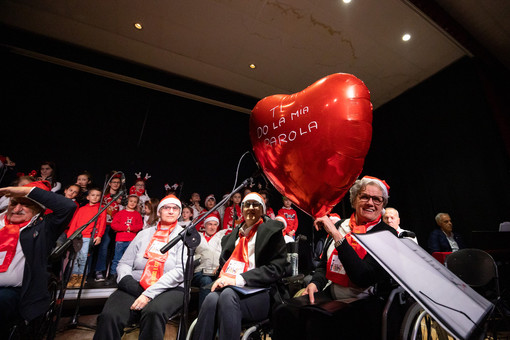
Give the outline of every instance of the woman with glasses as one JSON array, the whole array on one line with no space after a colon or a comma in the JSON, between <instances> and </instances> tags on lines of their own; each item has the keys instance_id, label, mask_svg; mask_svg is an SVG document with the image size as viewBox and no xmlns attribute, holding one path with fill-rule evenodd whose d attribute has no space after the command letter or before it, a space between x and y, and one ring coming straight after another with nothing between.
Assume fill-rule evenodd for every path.
<instances>
[{"instance_id":1,"label":"woman with glasses","mask_svg":"<svg viewBox=\"0 0 510 340\"><path fill-rule=\"evenodd\" d=\"M183 250L183 245L181 240L165 254L160 253L161 248L178 235L182 228L176 228L178 219L181 213L181 203L174 195L168 195L158 204L157 211L159 221L157 225L140 231L127 248L117 267L117 275L118 289L108 299L99 317L94 339L121 339L124 327L139 321L140 325L139 339L163 339L167 320L181 308L183 300L183 269L187 256L187 252Z\"/></svg>"},{"instance_id":2,"label":"woman with glasses","mask_svg":"<svg viewBox=\"0 0 510 340\"><path fill-rule=\"evenodd\" d=\"M257 193L252 192L246 195L242 201L241 206L244 222L222 239L222 251L220 257L220 270L219 278L212 284L211 291L205 299L200 310L197 323L194 329L193 339L214 339L217 331L220 340L227 339L239 339L241 331L241 321L260 321L268 317L272 300L277 292L277 282L284 274L287 253L282 231L282 223L268 218L262 219L266 208L263 198ZM246 293L248 288L262 288L256 292Z\"/></svg>"},{"instance_id":3,"label":"woman with glasses","mask_svg":"<svg viewBox=\"0 0 510 340\"><path fill-rule=\"evenodd\" d=\"M374 177L366 176L354 183L350 190L350 201L354 211L350 218L338 221L335 225L327 216L316 219L314 223L316 228L324 228L328 235L319 264L310 282L299 299L305 304L310 304L337 301L335 309L327 312L319 309L301 308L296 304L281 305L273 314L275 327L273 335L273 339L321 339L334 334L337 339L379 339L381 335L381 319L384 302L381 295L385 285L389 289L390 277L371 255L355 241L351 234L376 232L386 230L396 235L396 231L382 221L382 209L387 203L389 186L384 182ZM377 292L373 289L377 285Z\"/></svg>"}]
</instances>

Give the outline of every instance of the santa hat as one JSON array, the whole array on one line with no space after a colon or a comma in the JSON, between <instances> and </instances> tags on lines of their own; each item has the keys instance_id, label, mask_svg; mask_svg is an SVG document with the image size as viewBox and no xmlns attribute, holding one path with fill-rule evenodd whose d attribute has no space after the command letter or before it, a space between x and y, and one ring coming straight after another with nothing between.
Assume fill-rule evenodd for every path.
<instances>
[{"instance_id":1,"label":"santa hat","mask_svg":"<svg viewBox=\"0 0 510 340\"><path fill-rule=\"evenodd\" d=\"M266 211L266 207L265 202L262 196L259 194L255 192L251 192L245 196L242 201L242 204L249 200L253 200L259 202L262 206L263 210L262 212L264 215Z\"/></svg>"},{"instance_id":2,"label":"santa hat","mask_svg":"<svg viewBox=\"0 0 510 340\"><path fill-rule=\"evenodd\" d=\"M209 200L211 199L215 201L216 202L215 196L212 194L208 195L205 199L204 204Z\"/></svg>"},{"instance_id":3,"label":"santa hat","mask_svg":"<svg viewBox=\"0 0 510 340\"><path fill-rule=\"evenodd\" d=\"M218 225L220 224L220 216L218 212L216 211L213 212L205 218L203 222L205 227L208 222L215 221L219 224Z\"/></svg>"},{"instance_id":4,"label":"santa hat","mask_svg":"<svg viewBox=\"0 0 510 340\"><path fill-rule=\"evenodd\" d=\"M25 184L24 187L36 187L46 191L51 191L51 185L49 181L43 180L39 180L41 181L36 181Z\"/></svg>"},{"instance_id":5,"label":"santa hat","mask_svg":"<svg viewBox=\"0 0 510 340\"><path fill-rule=\"evenodd\" d=\"M365 183L374 182L376 182L379 186L385 195L383 196L387 197L389 196L389 192L390 186L383 180L381 180L375 177L369 176L365 176L360 180L362 181L362 185L365 185Z\"/></svg>"},{"instance_id":6,"label":"santa hat","mask_svg":"<svg viewBox=\"0 0 510 340\"><path fill-rule=\"evenodd\" d=\"M176 196L172 195L168 195L162 199L158 205L157 209L158 213L160 209L164 206L168 204L174 204L178 206L180 210L181 213L182 211L182 207L181 202Z\"/></svg>"},{"instance_id":7,"label":"santa hat","mask_svg":"<svg viewBox=\"0 0 510 340\"><path fill-rule=\"evenodd\" d=\"M340 216L338 214L334 213L328 215L331 221L334 223L339 222L337 221L341 220Z\"/></svg>"},{"instance_id":8,"label":"santa hat","mask_svg":"<svg viewBox=\"0 0 510 340\"><path fill-rule=\"evenodd\" d=\"M275 220L279 221L283 223L285 229L287 226L287 221L285 217L281 215L277 215L275 218Z\"/></svg>"}]
</instances>

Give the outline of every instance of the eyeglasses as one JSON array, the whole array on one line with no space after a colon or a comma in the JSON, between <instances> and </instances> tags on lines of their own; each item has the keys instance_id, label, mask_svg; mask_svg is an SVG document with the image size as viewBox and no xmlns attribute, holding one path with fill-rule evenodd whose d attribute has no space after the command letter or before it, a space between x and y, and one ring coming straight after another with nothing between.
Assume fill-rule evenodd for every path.
<instances>
[{"instance_id":1,"label":"eyeglasses","mask_svg":"<svg viewBox=\"0 0 510 340\"><path fill-rule=\"evenodd\" d=\"M243 203L243 207L245 208L249 208L258 209L263 205L261 203L254 201L247 201Z\"/></svg>"},{"instance_id":2,"label":"eyeglasses","mask_svg":"<svg viewBox=\"0 0 510 340\"><path fill-rule=\"evenodd\" d=\"M174 205L165 205L161 207L161 210L170 211L178 211L181 209L178 206Z\"/></svg>"},{"instance_id":3,"label":"eyeglasses","mask_svg":"<svg viewBox=\"0 0 510 340\"><path fill-rule=\"evenodd\" d=\"M375 205L380 205L384 202L384 198L379 196L373 196L365 194L360 194L358 197L361 202L368 202L371 198Z\"/></svg>"}]
</instances>

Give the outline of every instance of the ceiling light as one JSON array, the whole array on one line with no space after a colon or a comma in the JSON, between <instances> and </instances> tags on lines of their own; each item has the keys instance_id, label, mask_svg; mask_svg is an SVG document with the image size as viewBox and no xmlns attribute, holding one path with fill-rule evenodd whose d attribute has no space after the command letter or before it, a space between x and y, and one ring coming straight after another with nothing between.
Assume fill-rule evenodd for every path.
<instances>
[{"instance_id":1,"label":"ceiling light","mask_svg":"<svg viewBox=\"0 0 510 340\"><path fill-rule=\"evenodd\" d=\"M403 41L409 41L411 39L411 35L407 33L403 35L402 38Z\"/></svg>"},{"instance_id":2,"label":"ceiling light","mask_svg":"<svg viewBox=\"0 0 510 340\"><path fill-rule=\"evenodd\" d=\"M139 30L141 30L143 28L141 23L138 22L134 24L134 27Z\"/></svg>"},{"instance_id":3,"label":"ceiling light","mask_svg":"<svg viewBox=\"0 0 510 340\"><path fill-rule=\"evenodd\" d=\"M343 0L344 3L347 4L351 2L351 0Z\"/></svg>"},{"instance_id":4,"label":"ceiling light","mask_svg":"<svg viewBox=\"0 0 510 340\"><path fill-rule=\"evenodd\" d=\"M255 69L256 67L256 65L252 63L253 64L251 64L248 66L252 69Z\"/></svg>"}]
</instances>

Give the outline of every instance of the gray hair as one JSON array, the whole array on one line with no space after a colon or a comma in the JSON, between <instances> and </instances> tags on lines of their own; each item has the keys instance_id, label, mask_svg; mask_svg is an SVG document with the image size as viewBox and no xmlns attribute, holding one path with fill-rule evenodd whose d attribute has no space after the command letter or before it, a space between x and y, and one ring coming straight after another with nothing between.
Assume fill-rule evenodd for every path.
<instances>
[{"instance_id":1,"label":"gray hair","mask_svg":"<svg viewBox=\"0 0 510 340\"><path fill-rule=\"evenodd\" d=\"M364 178L356 180L352 187L349 189L351 207L354 208L354 203L357 197L361 191L365 189L367 185L374 185L380 188L382 192L383 200L383 208L387 205L389 197L387 188L382 186L384 185L380 181L369 178Z\"/></svg>"},{"instance_id":2,"label":"gray hair","mask_svg":"<svg viewBox=\"0 0 510 340\"><path fill-rule=\"evenodd\" d=\"M444 215L446 215L450 216L448 215L450 214L441 212L439 213L435 216L435 220L438 225L441 221L441 217Z\"/></svg>"}]
</instances>

